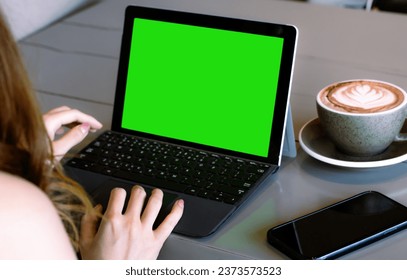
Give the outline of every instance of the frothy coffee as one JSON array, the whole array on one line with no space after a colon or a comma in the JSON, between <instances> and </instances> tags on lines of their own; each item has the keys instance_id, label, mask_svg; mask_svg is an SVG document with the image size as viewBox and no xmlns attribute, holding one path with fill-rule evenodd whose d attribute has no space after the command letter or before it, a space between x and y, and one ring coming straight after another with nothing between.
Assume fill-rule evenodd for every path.
<instances>
[{"instance_id":1,"label":"frothy coffee","mask_svg":"<svg viewBox=\"0 0 407 280\"><path fill-rule=\"evenodd\" d=\"M320 99L324 105L334 110L352 113L371 113L387 111L400 105L404 100L404 96L401 90L388 84L375 81L363 80L357 81L348 81L335 84L328 87L322 92L321 91Z\"/></svg>"}]
</instances>

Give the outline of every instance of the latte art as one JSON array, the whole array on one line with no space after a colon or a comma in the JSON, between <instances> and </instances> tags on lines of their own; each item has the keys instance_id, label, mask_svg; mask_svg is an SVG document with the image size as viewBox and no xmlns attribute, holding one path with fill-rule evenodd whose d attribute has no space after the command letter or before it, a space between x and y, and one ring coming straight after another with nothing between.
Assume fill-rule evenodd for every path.
<instances>
[{"instance_id":1,"label":"latte art","mask_svg":"<svg viewBox=\"0 0 407 280\"><path fill-rule=\"evenodd\" d=\"M373 81L350 81L336 84L327 88L326 89L321 97L321 101L330 108L340 111L355 113L371 113L385 111L396 107L402 103L404 99L402 92L398 89L386 84L380 83Z\"/></svg>"}]
</instances>

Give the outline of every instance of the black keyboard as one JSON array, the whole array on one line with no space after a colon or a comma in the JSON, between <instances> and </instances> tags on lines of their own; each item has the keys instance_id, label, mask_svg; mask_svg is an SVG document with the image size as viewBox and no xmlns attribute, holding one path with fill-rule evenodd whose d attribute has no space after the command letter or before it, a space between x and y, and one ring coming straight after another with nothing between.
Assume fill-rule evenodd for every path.
<instances>
[{"instance_id":1,"label":"black keyboard","mask_svg":"<svg viewBox=\"0 0 407 280\"><path fill-rule=\"evenodd\" d=\"M81 151L78 156L69 160L66 165L115 177L175 191L232 204L236 203L268 169L269 165L201 151L174 145L108 131L101 135Z\"/></svg>"}]
</instances>

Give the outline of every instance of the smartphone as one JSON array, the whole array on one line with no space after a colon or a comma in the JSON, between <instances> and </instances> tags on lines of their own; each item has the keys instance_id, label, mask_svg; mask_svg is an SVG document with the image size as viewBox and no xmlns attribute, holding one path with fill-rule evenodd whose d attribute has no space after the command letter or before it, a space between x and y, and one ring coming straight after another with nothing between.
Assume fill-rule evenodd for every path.
<instances>
[{"instance_id":1,"label":"smartphone","mask_svg":"<svg viewBox=\"0 0 407 280\"><path fill-rule=\"evenodd\" d=\"M267 233L267 239L270 244L289 257L293 259L334 259L395 233L407 227L407 207L376 191L368 191L356 195L324 208L306 215L269 229Z\"/></svg>"}]
</instances>

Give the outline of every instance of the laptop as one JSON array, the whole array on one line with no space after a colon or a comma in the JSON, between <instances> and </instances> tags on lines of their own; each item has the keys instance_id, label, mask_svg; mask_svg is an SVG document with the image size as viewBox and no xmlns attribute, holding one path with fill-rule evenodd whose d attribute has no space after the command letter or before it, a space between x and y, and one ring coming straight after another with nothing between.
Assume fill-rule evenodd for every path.
<instances>
[{"instance_id":1,"label":"laptop","mask_svg":"<svg viewBox=\"0 0 407 280\"><path fill-rule=\"evenodd\" d=\"M111 129L105 132L67 161L65 167L68 175L83 185L95 202L106 206L110 192L115 187L122 187L129 191L134 184L142 185L148 192L153 188L161 188L164 192L163 206L157 220L161 221L176 200L181 197L185 202L184 214L173 232L193 237L203 237L214 233L261 185L266 178L277 171L281 163L286 124L290 117L289 100L297 37L295 26L144 7L130 6L126 8Z\"/></svg>"}]
</instances>

